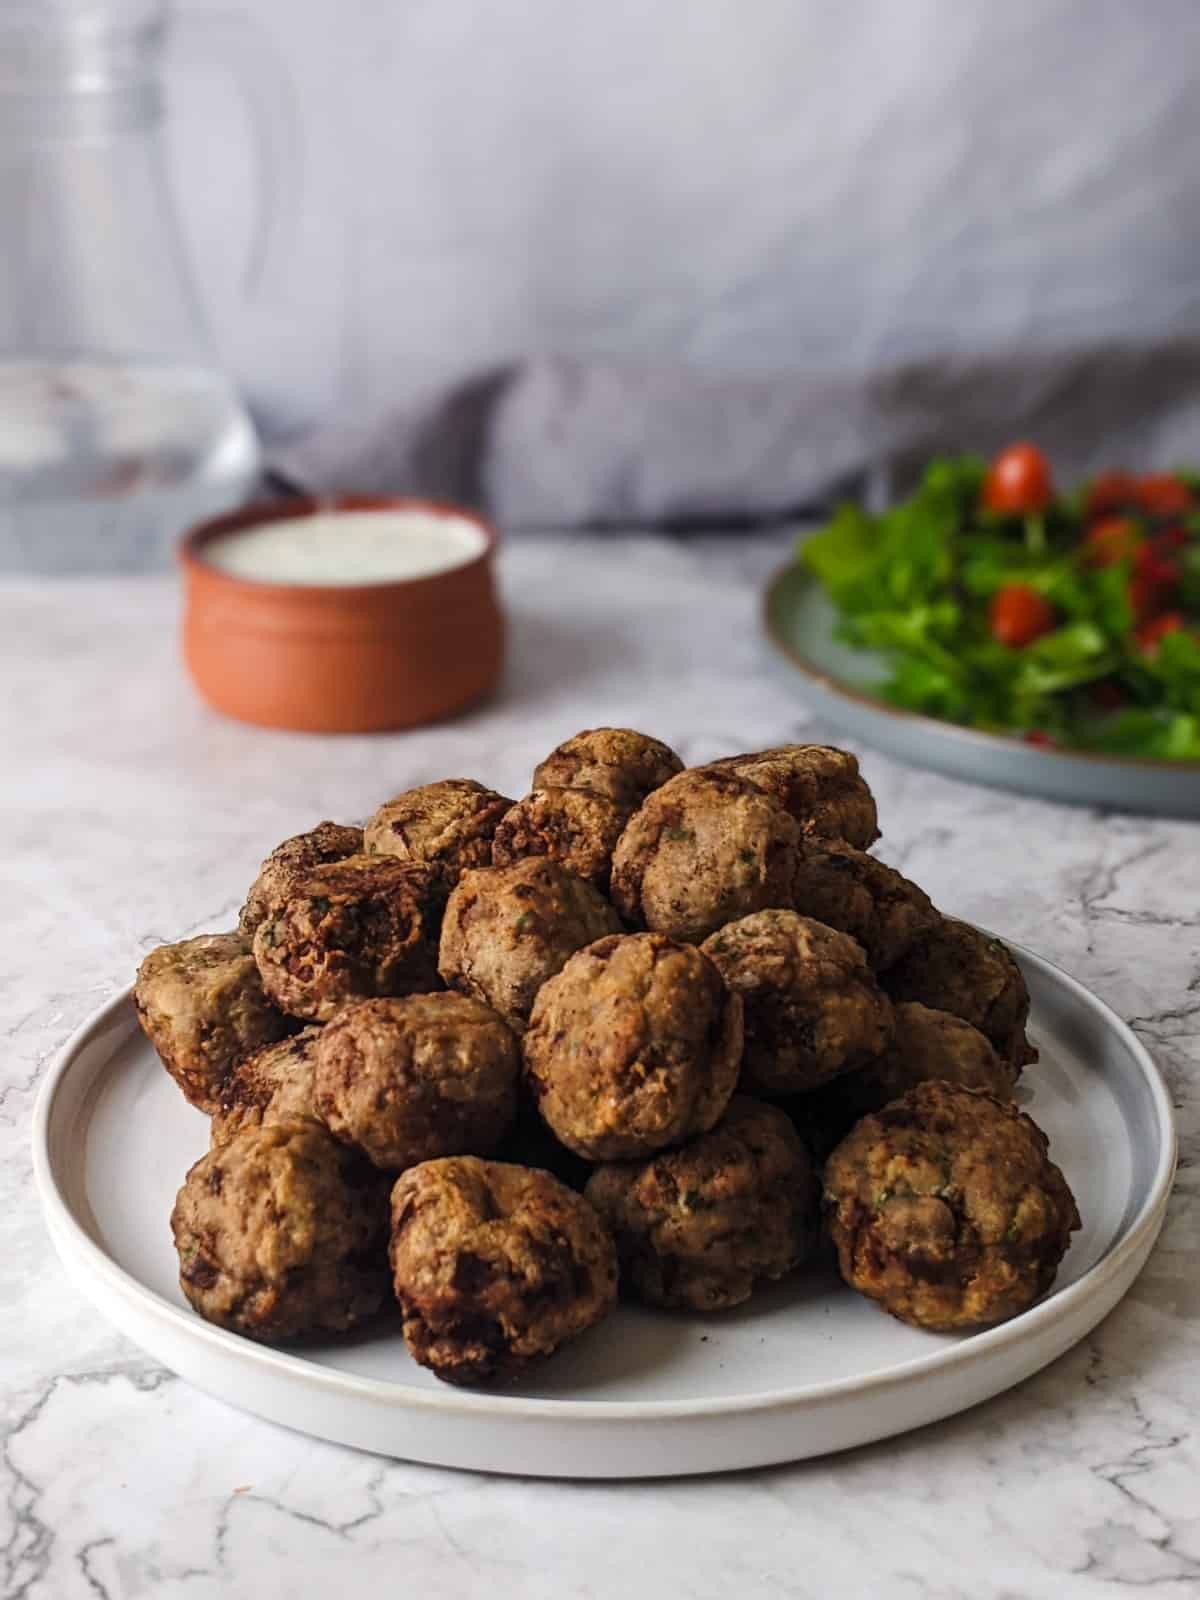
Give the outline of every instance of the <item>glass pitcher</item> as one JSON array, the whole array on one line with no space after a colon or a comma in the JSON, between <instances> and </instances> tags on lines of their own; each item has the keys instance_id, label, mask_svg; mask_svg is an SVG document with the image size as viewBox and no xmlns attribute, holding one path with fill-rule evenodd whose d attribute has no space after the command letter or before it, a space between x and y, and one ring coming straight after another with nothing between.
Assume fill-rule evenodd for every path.
<instances>
[{"instance_id":1,"label":"glass pitcher","mask_svg":"<svg viewBox=\"0 0 1200 1600\"><path fill-rule=\"evenodd\" d=\"M254 429L230 381L220 370L190 277L166 177L160 76L168 27L166 0L4 0L0 7L0 569L66 573L141 570L166 563L174 539L192 522L235 505L254 484L261 463ZM288 104L250 29L233 18L188 19L183 35L196 37L210 20L219 32L247 29L248 50L230 59L244 86L261 151L285 147L278 123ZM266 217L252 248L260 258ZM259 185L279 202L278 187Z\"/></svg>"}]
</instances>

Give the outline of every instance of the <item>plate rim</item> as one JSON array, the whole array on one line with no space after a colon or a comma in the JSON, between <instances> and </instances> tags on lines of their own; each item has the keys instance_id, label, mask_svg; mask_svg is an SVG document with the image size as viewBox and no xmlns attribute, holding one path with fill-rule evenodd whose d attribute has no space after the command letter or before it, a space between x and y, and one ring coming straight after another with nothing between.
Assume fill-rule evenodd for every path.
<instances>
[{"instance_id":1,"label":"plate rim","mask_svg":"<svg viewBox=\"0 0 1200 1600\"><path fill-rule=\"evenodd\" d=\"M296 1354L253 1341L206 1322L188 1308L172 1304L117 1263L81 1226L55 1179L49 1134L56 1100L83 1047L115 1020L122 1019L121 1043L135 1030L131 984L121 989L79 1025L58 1052L39 1091L32 1119L33 1168L43 1215L57 1251L145 1317L188 1342L208 1347L244 1368L389 1407L505 1422L593 1422L599 1425L720 1419L822 1406L841 1399L877 1396L947 1372L961 1372L993 1359L1069 1320L1087 1301L1100 1297L1139 1252L1148 1254L1164 1220L1178 1159L1177 1131L1169 1091L1153 1056L1113 1009L1071 974L1020 944L1006 941L1020 960L1050 982L1063 985L1120 1038L1150 1092L1161 1149L1144 1200L1122 1234L1078 1280L1006 1322L873 1375L844 1377L781 1389L708 1398L629 1401L562 1399L446 1389L422 1390L398 1380L373 1378L330 1368ZM107 1070L112 1054L96 1072Z\"/></svg>"},{"instance_id":2,"label":"plate rim","mask_svg":"<svg viewBox=\"0 0 1200 1600\"><path fill-rule=\"evenodd\" d=\"M819 587L820 580L793 557L779 566L770 576L762 593L760 621L770 646L797 672L828 693L900 724L917 725L933 736L959 741L963 746L1019 754L1024 759L1041 763L1046 770L1062 770L1074 763L1107 769L1145 771L1161 775L1200 777L1200 761L1110 754L1106 752L1057 748L1031 744L1009 733L991 733L890 703L827 672L796 648L776 625L774 610L789 579Z\"/></svg>"}]
</instances>

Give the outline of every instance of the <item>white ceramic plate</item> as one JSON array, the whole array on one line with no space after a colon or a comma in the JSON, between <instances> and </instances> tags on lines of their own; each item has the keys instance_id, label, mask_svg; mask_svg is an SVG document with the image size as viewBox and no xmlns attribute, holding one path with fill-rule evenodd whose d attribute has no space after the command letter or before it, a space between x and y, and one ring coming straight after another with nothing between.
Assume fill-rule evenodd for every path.
<instances>
[{"instance_id":1,"label":"white ceramic plate","mask_svg":"<svg viewBox=\"0 0 1200 1600\"><path fill-rule=\"evenodd\" d=\"M798 1274L725 1316L672 1315L622 1307L611 1321L563 1352L518 1390L476 1393L446 1388L414 1365L390 1318L359 1337L279 1352L212 1327L189 1310L179 1291L168 1219L176 1188L207 1143L207 1119L187 1107L138 1032L128 993L109 1004L69 1042L45 1083L33 1122L36 1177L54 1244L80 1291L139 1345L199 1387L248 1410L318 1436L416 1461L491 1471L590 1478L699 1473L808 1457L885 1437L970 1407L1025 1378L1067 1350L1105 1316L1132 1283L1159 1232L1175 1164L1175 1140L1169 1101L1154 1064L1130 1031L1081 985L1033 955L1019 953L1033 998L1033 1032L1043 1060L1027 1072L1022 1094L1074 1189L1084 1219L1051 1294L1027 1313L996 1329L959 1338L904 1328L846 1289L826 1270Z\"/></svg>"}]
</instances>

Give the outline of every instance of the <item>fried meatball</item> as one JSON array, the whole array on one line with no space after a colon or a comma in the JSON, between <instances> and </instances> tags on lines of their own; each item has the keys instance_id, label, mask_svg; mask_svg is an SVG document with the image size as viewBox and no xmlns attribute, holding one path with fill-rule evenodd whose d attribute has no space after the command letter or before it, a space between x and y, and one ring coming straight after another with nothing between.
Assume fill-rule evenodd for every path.
<instances>
[{"instance_id":1,"label":"fried meatball","mask_svg":"<svg viewBox=\"0 0 1200 1600\"><path fill-rule=\"evenodd\" d=\"M865 947L869 962L877 972L884 971L904 956L921 936L937 925L940 916L923 890L885 863L840 841L802 839L798 850L791 905L796 911L855 937Z\"/></svg>"},{"instance_id":2,"label":"fried meatball","mask_svg":"<svg viewBox=\"0 0 1200 1600\"><path fill-rule=\"evenodd\" d=\"M1018 1074L1010 1062L1003 1061L985 1035L959 1017L910 1001L894 1005L895 1032L891 1044L877 1060L856 1071L843 1074L810 1094L797 1097L786 1105L802 1135L819 1149L822 1159L862 1116L875 1112L919 1083L936 1079L988 1092L1000 1099L1011 1099Z\"/></svg>"},{"instance_id":3,"label":"fried meatball","mask_svg":"<svg viewBox=\"0 0 1200 1600\"><path fill-rule=\"evenodd\" d=\"M532 856L505 867L465 872L449 898L441 940L438 967L448 986L490 1005L518 1035L524 1032L536 994L545 981L559 971L572 953L602 936L621 929L616 912L593 887L554 861Z\"/></svg>"},{"instance_id":4,"label":"fried meatball","mask_svg":"<svg viewBox=\"0 0 1200 1600\"><path fill-rule=\"evenodd\" d=\"M906 956L883 975L883 985L894 1001L916 1001L962 1018L984 1033L1002 1058L1016 1069L1037 1060L1037 1052L1025 1034L1031 1001L1019 967L1004 943L963 922L942 916L932 929L918 940Z\"/></svg>"},{"instance_id":5,"label":"fried meatball","mask_svg":"<svg viewBox=\"0 0 1200 1600\"><path fill-rule=\"evenodd\" d=\"M807 1256L812 1245L816 1194L810 1159L785 1113L739 1094L713 1129L685 1146L641 1162L609 1163L596 1168L584 1193L613 1233L624 1283L649 1304L708 1312L728 1308L747 1301L757 1280L780 1278Z\"/></svg>"},{"instance_id":6,"label":"fried meatball","mask_svg":"<svg viewBox=\"0 0 1200 1600\"><path fill-rule=\"evenodd\" d=\"M561 1143L590 1161L642 1157L710 1129L723 1113L735 1086L742 1047L741 1003L727 990L716 967L696 947L677 944L658 933L606 937L575 954L537 996L523 1046L526 1080L544 1120Z\"/></svg>"},{"instance_id":7,"label":"fried meatball","mask_svg":"<svg viewBox=\"0 0 1200 1600\"><path fill-rule=\"evenodd\" d=\"M402 1312L404 1338L414 1360L448 1382L464 1385L514 1378L608 1315L616 1301L617 1265L613 1242L590 1205L546 1172L465 1156L428 1161L401 1174L392 1191L391 1261L394 1291Z\"/></svg>"},{"instance_id":8,"label":"fried meatball","mask_svg":"<svg viewBox=\"0 0 1200 1600\"><path fill-rule=\"evenodd\" d=\"M1046 1136L1026 1114L985 1092L934 1081L922 1083L879 1112L863 1119L829 1157L824 1174L824 1201L843 1279L902 1321L933 1330L953 1331L993 1324L1020 1313L1049 1288L1080 1220L1072 1194L1060 1170L1048 1159Z\"/></svg>"},{"instance_id":9,"label":"fried meatball","mask_svg":"<svg viewBox=\"0 0 1200 1600\"><path fill-rule=\"evenodd\" d=\"M377 1168L395 1173L434 1157L468 1153L491 1154L509 1131L515 1115L519 1062L517 1043L511 1031L490 1007L462 995L442 992L397 999L379 998L345 1006L324 1029L316 1051L315 1102L320 1117L337 1138L360 1149Z\"/></svg>"},{"instance_id":10,"label":"fried meatball","mask_svg":"<svg viewBox=\"0 0 1200 1600\"><path fill-rule=\"evenodd\" d=\"M224 1145L245 1127L311 1118L318 1120L314 1102L315 1047L323 1029L312 1024L295 1035L259 1050L239 1063L225 1085L211 1127L211 1145Z\"/></svg>"},{"instance_id":11,"label":"fried meatball","mask_svg":"<svg viewBox=\"0 0 1200 1600\"><path fill-rule=\"evenodd\" d=\"M254 955L266 991L285 1012L307 1020L327 1021L346 1000L424 992L439 988L435 955L446 888L439 871L426 865L363 855L314 868L293 883L288 899L261 923L254 938Z\"/></svg>"},{"instance_id":12,"label":"fried meatball","mask_svg":"<svg viewBox=\"0 0 1200 1600\"><path fill-rule=\"evenodd\" d=\"M387 1292L387 1181L312 1120L245 1128L224 1145L211 1150L191 1168L174 1206L170 1224L179 1256L181 1289L195 1310L208 1321L257 1339L275 1343L316 1331L348 1329L378 1310Z\"/></svg>"},{"instance_id":13,"label":"fried meatball","mask_svg":"<svg viewBox=\"0 0 1200 1600\"><path fill-rule=\"evenodd\" d=\"M165 1066L191 1104L209 1115L218 1109L222 1091L236 1064L245 1056L289 1034L293 1026L266 994L251 952L249 940L237 932L201 936L154 949L141 962L132 993L139 1023Z\"/></svg>"},{"instance_id":14,"label":"fried meatball","mask_svg":"<svg viewBox=\"0 0 1200 1600\"><path fill-rule=\"evenodd\" d=\"M860 849L867 849L879 836L876 807L872 793L860 774L858 760L851 752L815 744L799 744L732 756L710 764L709 769L732 771L769 794L794 818L805 836L843 840Z\"/></svg>"},{"instance_id":15,"label":"fried meatball","mask_svg":"<svg viewBox=\"0 0 1200 1600\"><path fill-rule=\"evenodd\" d=\"M782 1096L806 1089L872 1061L889 1045L893 1030L892 1006L872 975L861 946L849 936L788 910L767 910L738 920L707 939L701 949L717 966L729 988L742 997L745 1010L745 1047L742 1069L744 1087Z\"/></svg>"},{"instance_id":16,"label":"fried meatball","mask_svg":"<svg viewBox=\"0 0 1200 1600\"><path fill-rule=\"evenodd\" d=\"M514 802L470 779L449 779L409 790L382 804L364 826L366 852L434 864L440 867L451 886L465 869L487 866L491 860L492 842L498 823Z\"/></svg>"},{"instance_id":17,"label":"fried meatball","mask_svg":"<svg viewBox=\"0 0 1200 1600\"><path fill-rule=\"evenodd\" d=\"M799 833L795 822L769 795L732 773L692 769L656 790L629 822L618 843L613 860L611 895L628 922L695 944L731 920L766 907L790 905Z\"/></svg>"},{"instance_id":18,"label":"fried meatball","mask_svg":"<svg viewBox=\"0 0 1200 1600\"><path fill-rule=\"evenodd\" d=\"M273 850L263 863L240 914L239 923L241 931L251 938L268 913L286 901L293 882L313 867L344 859L363 852L363 832L361 828L324 821L312 830L285 840Z\"/></svg>"},{"instance_id":19,"label":"fried meatball","mask_svg":"<svg viewBox=\"0 0 1200 1600\"><path fill-rule=\"evenodd\" d=\"M553 787L536 790L511 808L497 827L492 847L492 861L500 867L528 857L546 857L553 859L606 895L609 888L613 851L630 815L629 810L608 796L584 789Z\"/></svg>"},{"instance_id":20,"label":"fried meatball","mask_svg":"<svg viewBox=\"0 0 1200 1600\"><path fill-rule=\"evenodd\" d=\"M608 796L630 811L639 806L652 791L683 770L683 762L665 743L632 729L600 728L581 731L560 745L534 770L531 787L535 790L557 787L585 789Z\"/></svg>"}]
</instances>

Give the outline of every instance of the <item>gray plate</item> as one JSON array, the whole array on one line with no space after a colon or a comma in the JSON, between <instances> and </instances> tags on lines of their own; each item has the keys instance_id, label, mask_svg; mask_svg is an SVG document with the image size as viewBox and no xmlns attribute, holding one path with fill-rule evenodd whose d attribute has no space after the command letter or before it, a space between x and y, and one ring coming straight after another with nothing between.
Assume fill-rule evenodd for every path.
<instances>
[{"instance_id":1,"label":"gray plate","mask_svg":"<svg viewBox=\"0 0 1200 1600\"><path fill-rule=\"evenodd\" d=\"M835 614L818 580L802 566L790 562L770 582L765 597L765 630L797 691L823 718L889 755L963 779L1080 804L1181 817L1200 817L1200 764L1040 749L1011 737L983 733L889 705L876 695L886 671L878 657L850 649L833 638Z\"/></svg>"}]
</instances>

